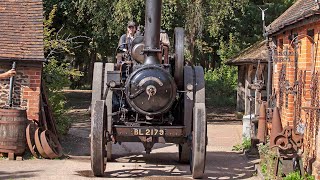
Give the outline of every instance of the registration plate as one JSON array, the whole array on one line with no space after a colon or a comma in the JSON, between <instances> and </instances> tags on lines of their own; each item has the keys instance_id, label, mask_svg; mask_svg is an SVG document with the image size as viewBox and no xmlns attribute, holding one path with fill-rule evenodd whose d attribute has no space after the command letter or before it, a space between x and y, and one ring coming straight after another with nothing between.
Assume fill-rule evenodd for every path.
<instances>
[{"instance_id":1,"label":"registration plate","mask_svg":"<svg viewBox=\"0 0 320 180\"><path fill-rule=\"evenodd\" d=\"M156 128L132 128L132 134L135 136L164 136L165 134L165 133L164 129Z\"/></svg>"}]
</instances>

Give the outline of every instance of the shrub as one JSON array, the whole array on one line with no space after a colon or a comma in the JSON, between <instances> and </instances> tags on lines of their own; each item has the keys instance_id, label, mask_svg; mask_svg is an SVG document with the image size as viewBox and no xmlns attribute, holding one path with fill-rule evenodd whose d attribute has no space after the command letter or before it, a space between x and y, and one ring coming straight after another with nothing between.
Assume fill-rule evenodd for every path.
<instances>
[{"instance_id":1,"label":"shrub","mask_svg":"<svg viewBox=\"0 0 320 180\"><path fill-rule=\"evenodd\" d=\"M71 85L70 77L76 79L83 75L81 72L75 69L70 68L70 64L65 61L66 54L71 54L70 48L71 50L72 43L65 40L61 39L57 33L56 29L52 27L53 21L57 10L57 6L55 5L52 10L49 14L47 18L44 19L44 50L48 61L45 65L43 71L43 75L42 77L46 85L48 92L48 96L51 107L52 107L53 115L56 121L59 134L65 134L67 131L72 121L64 115L66 113L65 104L66 103L65 96L60 92L63 88Z\"/></svg>"},{"instance_id":2,"label":"shrub","mask_svg":"<svg viewBox=\"0 0 320 180\"><path fill-rule=\"evenodd\" d=\"M222 65L222 66L214 70L210 70L205 73L206 88L207 100L207 104L216 107L220 107L235 106L236 102L236 98L237 76L237 71L235 67L231 67L226 65Z\"/></svg>"},{"instance_id":3,"label":"shrub","mask_svg":"<svg viewBox=\"0 0 320 180\"><path fill-rule=\"evenodd\" d=\"M77 77L81 76L80 72L73 69L68 68L70 64L66 63L59 63L56 59L52 58L51 59L44 67L43 80L44 80L48 90L48 93L49 101L51 105L53 113L53 115L56 120L58 132L61 134L65 134L67 131L71 123L70 119L63 115L66 113L65 105L66 101L64 96L61 91L64 87L68 86L72 83L71 82L69 78L70 76Z\"/></svg>"}]
</instances>

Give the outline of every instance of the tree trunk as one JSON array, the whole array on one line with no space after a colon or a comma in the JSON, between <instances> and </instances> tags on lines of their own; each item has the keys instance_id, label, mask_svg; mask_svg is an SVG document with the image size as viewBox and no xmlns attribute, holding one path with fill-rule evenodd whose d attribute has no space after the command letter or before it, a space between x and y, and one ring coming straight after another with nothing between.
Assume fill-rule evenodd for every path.
<instances>
[{"instance_id":1,"label":"tree trunk","mask_svg":"<svg viewBox=\"0 0 320 180\"><path fill-rule=\"evenodd\" d=\"M88 68L87 71L88 69L87 73L88 71L87 78L87 82L85 83L88 83L92 81L93 75L93 70L94 64L96 60L97 56L97 53L95 49L92 49L90 55L90 59L89 66L86 68ZM92 87L92 84L91 85Z\"/></svg>"}]
</instances>

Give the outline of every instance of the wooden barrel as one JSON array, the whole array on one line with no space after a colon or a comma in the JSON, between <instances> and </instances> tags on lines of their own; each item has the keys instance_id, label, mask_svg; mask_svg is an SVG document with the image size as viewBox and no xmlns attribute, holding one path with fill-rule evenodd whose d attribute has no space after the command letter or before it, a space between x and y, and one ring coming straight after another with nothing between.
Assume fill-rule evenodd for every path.
<instances>
[{"instance_id":1,"label":"wooden barrel","mask_svg":"<svg viewBox=\"0 0 320 180\"><path fill-rule=\"evenodd\" d=\"M23 154L25 150L26 144L26 131L27 117L26 110L20 109L15 109L11 108L13 109L0 109L0 152L4 153L8 153Z\"/></svg>"}]
</instances>

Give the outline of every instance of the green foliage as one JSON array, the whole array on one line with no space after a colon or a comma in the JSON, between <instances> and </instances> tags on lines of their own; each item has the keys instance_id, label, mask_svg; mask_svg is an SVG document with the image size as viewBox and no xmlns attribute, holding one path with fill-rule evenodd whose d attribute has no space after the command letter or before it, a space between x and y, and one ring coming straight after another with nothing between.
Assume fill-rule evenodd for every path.
<instances>
[{"instance_id":1,"label":"green foliage","mask_svg":"<svg viewBox=\"0 0 320 180\"><path fill-rule=\"evenodd\" d=\"M251 139L249 138L244 138L241 144L234 145L232 149L232 151L241 151L250 149L251 145Z\"/></svg>"},{"instance_id":2,"label":"green foliage","mask_svg":"<svg viewBox=\"0 0 320 180\"><path fill-rule=\"evenodd\" d=\"M306 178L308 180L315 180L315 177L311 175L307 175Z\"/></svg>"},{"instance_id":3,"label":"green foliage","mask_svg":"<svg viewBox=\"0 0 320 180\"><path fill-rule=\"evenodd\" d=\"M259 144L258 147L259 152L261 161L260 164L261 170L263 174L265 179L267 180L271 180L275 179L274 174L275 165L276 161L276 153L274 150L270 150L270 147L267 145Z\"/></svg>"},{"instance_id":4,"label":"green foliage","mask_svg":"<svg viewBox=\"0 0 320 180\"><path fill-rule=\"evenodd\" d=\"M213 69L220 66L221 61L225 61L241 50L251 45L262 38L262 29L261 12L258 6L262 8L269 8L266 12L266 24L269 24L285 10L294 3L294 0L237 0L233 1L227 0L163 0L161 29L167 30L172 43L174 27L184 27L186 30L186 48L188 52L188 59L196 64L200 64L207 69ZM126 30L126 24L128 20L133 20L144 27L145 4L145 0L120 0L116 1L112 0L44 0L45 15L48 21L45 28L45 36L55 37L55 35L60 35L90 37L81 39L82 45L75 49L70 49L71 46L70 41L48 41L45 39L45 49L52 48L58 48L63 57L58 58L64 60L64 56L72 54L72 58L68 62L72 61L71 66L78 68L84 72L84 77L82 77L75 87L78 87L84 84L91 84L93 64L96 61L108 61L113 55L118 43L119 38Z\"/></svg>"},{"instance_id":5,"label":"green foliage","mask_svg":"<svg viewBox=\"0 0 320 180\"><path fill-rule=\"evenodd\" d=\"M49 101L51 105L53 111L53 115L56 120L58 132L61 134L65 134L67 131L71 123L71 120L67 118L64 114L66 113L65 104L66 102L65 97L61 91L64 87L68 86L72 83L71 82L69 78L71 75L75 77L79 77L81 74L78 72L74 70L70 70L70 68L68 68L68 64L64 63L59 63L56 59L52 58L51 58L49 62L44 67L44 71L43 78L45 82L48 89L48 93Z\"/></svg>"},{"instance_id":6,"label":"green foliage","mask_svg":"<svg viewBox=\"0 0 320 180\"><path fill-rule=\"evenodd\" d=\"M293 172L287 175L287 176L282 179L285 180L315 180L314 176L309 176L311 175L304 176L306 177L301 176L299 172Z\"/></svg>"},{"instance_id":7,"label":"green foliage","mask_svg":"<svg viewBox=\"0 0 320 180\"><path fill-rule=\"evenodd\" d=\"M291 5L296 1L292 0L237 0L233 1L227 0L163 0L161 28L167 31L172 43L173 39L173 32L175 27L184 27L186 30L186 59L204 67L207 71L206 76L208 103L217 106L222 106L235 105L236 99L236 69L225 66L224 63L243 49L262 39L262 24L260 7L264 9L269 8L266 12L266 25L268 25ZM44 0L44 6L46 19L45 23L45 48L46 56L52 57L51 51L55 50L54 58L58 61L58 65L66 63L70 63L70 69L76 68L83 72L82 78L71 78L72 88L83 88L91 84L93 66L94 62L99 61L106 62L111 59L117 46L119 38L126 30L126 24L128 20L133 20L144 27L145 5L145 0L94 0ZM65 40L65 37L76 37L80 35L81 46L74 47L74 42ZM173 45L170 51L174 51Z\"/></svg>"},{"instance_id":8,"label":"green foliage","mask_svg":"<svg viewBox=\"0 0 320 180\"><path fill-rule=\"evenodd\" d=\"M261 172L264 174L268 173L267 172L267 165L268 164L264 163L259 164L261 165Z\"/></svg>"},{"instance_id":9,"label":"green foliage","mask_svg":"<svg viewBox=\"0 0 320 180\"><path fill-rule=\"evenodd\" d=\"M231 67L226 65L222 65L222 66L214 70L209 70L205 73L206 89L207 95L211 95L207 97L207 104L211 105L212 106L219 107L234 106L236 103L236 98L237 76L237 71L235 67Z\"/></svg>"},{"instance_id":10,"label":"green foliage","mask_svg":"<svg viewBox=\"0 0 320 180\"><path fill-rule=\"evenodd\" d=\"M301 177L300 173L298 172L293 172L287 175L287 176L282 179L284 180L304 180L304 177Z\"/></svg>"},{"instance_id":11,"label":"green foliage","mask_svg":"<svg viewBox=\"0 0 320 180\"><path fill-rule=\"evenodd\" d=\"M236 40L235 36L231 33L230 32L228 42L226 42L221 39L220 40L220 47L219 52L221 60L224 62L236 55L236 54L240 52L240 46Z\"/></svg>"},{"instance_id":12,"label":"green foliage","mask_svg":"<svg viewBox=\"0 0 320 180\"><path fill-rule=\"evenodd\" d=\"M63 88L71 85L70 76L74 79L79 78L82 74L81 72L71 67L69 62L68 64L64 59L66 54L71 52L70 42L60 39L52 26L53 21L57 8L55 5L52 10L49 14L47 19L44 19L44 32L45 54L47 55L48 61L45 65L43 71L43 79L45 82L48 92L49 101L51 105L53 113L54 118L56 119L58 132L62 134L66 133L70 125L71 121L64 116L64 113L66 113L65 104L66 103L65 98L61 91ZM63 55L55 53L58 51L63 53Z\"/></svg>"}]
</instances>

